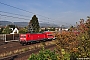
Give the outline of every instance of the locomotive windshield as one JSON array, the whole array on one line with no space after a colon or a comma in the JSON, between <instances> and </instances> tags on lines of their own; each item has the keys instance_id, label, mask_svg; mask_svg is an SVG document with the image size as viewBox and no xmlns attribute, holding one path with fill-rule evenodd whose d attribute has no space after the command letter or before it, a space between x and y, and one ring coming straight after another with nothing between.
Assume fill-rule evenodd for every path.
<instances>
[{"instance_id":1,"label":"locomotive windshield","mask_svg":"<svg viewBox=\"0 0 90 60\"><path fill-rule=\"evenodd\" d=\"M23 38L26 38L26 35L22 35L19 37Z\"/></svg>"},{"instance_id":2,"label":"locomotive windshield","mask_svg":"<svg viewBox=\"0 0 90 60\"><path fill-rule=\"evenodd\" d=\"M54 36L51 34L47 35L50 36Z\"/></svg>"}]
</instances>

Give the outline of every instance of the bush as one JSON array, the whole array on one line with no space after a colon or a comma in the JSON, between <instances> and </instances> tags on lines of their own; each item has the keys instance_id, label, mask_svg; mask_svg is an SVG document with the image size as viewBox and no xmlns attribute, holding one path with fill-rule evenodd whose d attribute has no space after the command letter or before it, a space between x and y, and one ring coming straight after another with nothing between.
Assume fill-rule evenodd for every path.
<instances>
[{"instance_id":1,"label":"bush","mask_svg":"<svg viewBox=\"0 0 90 60\"><path fill-rule=\"evenodd\" d=\"M55 53L55 51L46 50L42 49L43 50L39 51L39 54L32 54L29 58L28 60L58 60L57 56L59 55Z\"/></svg>"}]
</instances>

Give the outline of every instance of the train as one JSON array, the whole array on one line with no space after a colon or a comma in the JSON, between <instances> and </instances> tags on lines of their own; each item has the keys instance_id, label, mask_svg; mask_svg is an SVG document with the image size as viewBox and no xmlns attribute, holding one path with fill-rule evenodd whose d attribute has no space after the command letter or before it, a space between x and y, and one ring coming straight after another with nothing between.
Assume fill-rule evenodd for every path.
<instances>
[{"instance_id":1,"label":"train","mask_svg":"<svg viewBox=\"0 0 90 60\"><path fill-rule=\"evenodd\" d=\"M30 33L24 34L20 34L20 38L19 41L20 39L20 44L25 45L25 44L29 44L35 42L45 41L50 40L55 40L55 38L52 32L48 31L46 31L42 33Z\"/></svg>"}]
</instances>

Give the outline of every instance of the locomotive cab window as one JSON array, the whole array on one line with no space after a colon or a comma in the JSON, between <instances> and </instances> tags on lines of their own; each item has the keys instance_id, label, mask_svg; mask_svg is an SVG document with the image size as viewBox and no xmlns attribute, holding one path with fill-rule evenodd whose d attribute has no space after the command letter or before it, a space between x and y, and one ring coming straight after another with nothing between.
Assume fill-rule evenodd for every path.
<instances>
[{"instance_id":1,"label":"locomotive cab window","mask_svg":"<svg viewBox=\"0 0 90 60\"><path fill-rule=\"evenodd\" d=\"M26 38L26 36L21 36L21 38Z\"/></svg>"},{"instance_id":2,"label":"locomotive cab window","mask_svg":"<svg viewBox=\"0 0 90 60\"><path fill-rule=\"evenodd\" d=\"M26 35L22 35L19 37L23 38L26 38Z\"/></svg>"}]
</instances>

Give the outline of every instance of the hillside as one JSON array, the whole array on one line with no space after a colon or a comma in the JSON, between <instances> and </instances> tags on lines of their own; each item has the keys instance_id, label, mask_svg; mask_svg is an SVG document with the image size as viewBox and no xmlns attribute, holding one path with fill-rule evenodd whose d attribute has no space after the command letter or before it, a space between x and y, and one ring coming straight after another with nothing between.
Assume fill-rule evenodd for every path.
<instances>
[{"instance_id":1,"label":"hillside","mask_svg":"<svg viewBox=\"0 0 90 60\"><path fill-rule=\"evenodd\" d=\"M28 22L13 22L13 23L9 21L0 21L0 25L3 26L9 25L13 24L17 26L22 27L28 26ZM60 27L58 25L45 23L40 23L40 27Z\"/></svg>"}]
</instances>

